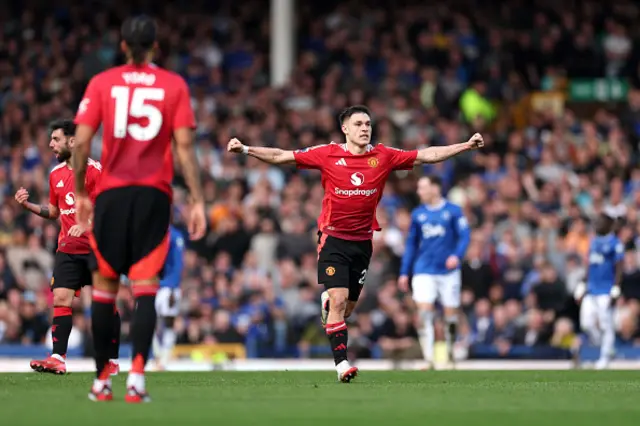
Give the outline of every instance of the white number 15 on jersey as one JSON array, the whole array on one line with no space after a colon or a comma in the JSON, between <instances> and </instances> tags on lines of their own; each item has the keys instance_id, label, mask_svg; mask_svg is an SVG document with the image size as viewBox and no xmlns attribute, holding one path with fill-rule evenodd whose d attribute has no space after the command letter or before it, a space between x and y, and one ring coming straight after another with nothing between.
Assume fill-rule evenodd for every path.
<instances>
[{"instance_id":1,"label":"white number 15 on jersey","mask_svg":"<svg viewBox=\"0 0 640 426\"><path fill-rule=\"evenodd\" d=\"M138 87L132 89L126 86L113 86L111 92L111 97L115 99L115 108L113 134L114 138L124 138L128 135L133 139L144 142L152 140L158 135L161 129L163 120L162 113L156 106L144 103L147 101L163 101L165 97L165 90L161 88ZM129 116L137 118L147 118L148 122L146 126L142 126L136 123L129 124L128 121ZM131 89L133 92L129 103Z\"/></svg>"}]
</instances>

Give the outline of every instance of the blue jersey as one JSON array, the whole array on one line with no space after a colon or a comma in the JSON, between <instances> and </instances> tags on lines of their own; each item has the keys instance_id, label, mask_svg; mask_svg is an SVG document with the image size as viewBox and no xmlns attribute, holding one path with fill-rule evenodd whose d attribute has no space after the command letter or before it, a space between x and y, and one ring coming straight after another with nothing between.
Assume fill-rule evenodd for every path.
<instances>
[{"instance_id":1,"label":"blue jersey","mask_svg":"<svg viewBox=\"0 0 640 426\"><path fill-rule=\"evenodd\" d=\"M175 289L180 287L180 283L184 267L184 257L185 243L183 235L178 229L173 226L170 226L170 243L169 250L163 272L163 277L160 283L160 287L166 287Z\"/></svg>"},{"instance_id":2,"label":"blue jersey","mask_svg":"<svg viewBox=\"0 0 640 426\"><path fill-rule=\"evenodd\" d=\"M421 205L412 211L412 221L401 266L400 275L416 275L420 274L441 275L451 272L445 265L447 258L452 255L457 256L461 261L464 257L470 240L470 233L467 221L460 207L445 200L440 206L436 207Z\"/></svg>"},{"instance_id":3,"label":"blue jersey","mask_svg":"<svg viewBox=\"0 0 640 426\"><path fill-rule=\"evenodd\" d=\"M601 236L596 236L591 239L589 251L589 264L587 280L587 293L591 295L605 295L610 293L611 289L615 283L616 275L616 270L618 262L622 261L624 254L624 249L623 245L617 237L612 234Z\"/></svg>"}]
</instances>

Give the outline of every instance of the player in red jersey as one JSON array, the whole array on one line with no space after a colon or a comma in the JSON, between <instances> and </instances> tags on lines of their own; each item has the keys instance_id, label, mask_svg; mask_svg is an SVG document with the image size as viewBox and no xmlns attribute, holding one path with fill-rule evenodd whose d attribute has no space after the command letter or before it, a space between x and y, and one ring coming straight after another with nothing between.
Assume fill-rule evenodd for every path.
<instances>
[{"instance_id":1,"label":"player in red jersey","mask_svg":"<svg viewBox=\"0 0 640 426\"><path fill-rule=\"evenodd\" d=\"M342 144L332 143L295 151L289 151L273 148L246 146L235 138L228 143L228 151L252 156L271 164L295 164L299 168L320 170L322 174L322 184L325 191L321 214L318 220L318 282L327 288L322 297L322 321L331 344L339 381L348 382L357 375L358 369L350 365L347 358L347 348L348 336L345 318L349 317L356 305L364 283L372 252L372 240L373 232L381 229L376 220L376 208L383 194L383 190L389 174L395 170L409 170L419 164L440 162L465 151L480 148L484 143L481 135L476 133L466 142L449 146L431 147L419 150L405 151L378 144L374 146L370 144L372 131L371 114L365 106L352 106L342 112L339 119L346 141Z\"/></svg>"},{"instance_id":2,"label":"player in red jersey","mask_svg":"<svg viewBox=\"0 0 640 426\"><path fill-rule=\"evenodd\" d=\"M54 314L52 325L52 336L53 346L52 355L43 360L35 360L30 363L32 370L57 374L66 374L66 356L69 338L72 327L72 304L74 295L79 296L82 286L91 285L95 259L91 251L87 230L75 222L75 208L74 175L69 163L74 142L75 124L70 120L59 120L50 124L51 136L49 145L60 163L51 172L49 178L49 205L37 205L28 201L29 194L26 189L20 188L15 195L15 199L25 209L46 219L60 219L61 225L51 284L53 294ZM114 309L115 315L113 324L108 367L112 375L118 373L118 356L120 336L120 318L118 312ZM101 175L101 164L88 158L87 164L86 187L91 199L95 199L97 184Z\"/></svg>"},{"instance_id":3,"label":"player in red jersey","mask_svg":"<svg viewBox=\"0 0 640 426\"><path fill-rule=\"evenodd\" d=\"M185 81L176 74L153 65L151 61L156 47L156 24L148 16L138 16L123 23L121 47L128 59L127 65L112 68L95 76L89 83L76 116L76 142L73 160L77 193L76 202L79 224L87 223L93 209L85 185L86 163L92 138L102 123L103 134L102 162L103 170L95 205L91 243L98 261L98 270L94 278L92 313L92 327L95 345L97 374L89 396L94 401L112 400L111 385L107 369L109 332L112 323L109 314L113 307L122 274L130 279L136 301L132 330L133 360L127 381L126 402L150 402L145 385L144 370L148 357L156 323L155 298L159 285L159 279L168 251L173 172L172 138L176 144L176 150L186 182L190 190L192 203L188 223L191 239L198 239L205 235L206 225L199 170L193 145L194 114L190 102L190 95Z\"/></svg>"}]
</instances>

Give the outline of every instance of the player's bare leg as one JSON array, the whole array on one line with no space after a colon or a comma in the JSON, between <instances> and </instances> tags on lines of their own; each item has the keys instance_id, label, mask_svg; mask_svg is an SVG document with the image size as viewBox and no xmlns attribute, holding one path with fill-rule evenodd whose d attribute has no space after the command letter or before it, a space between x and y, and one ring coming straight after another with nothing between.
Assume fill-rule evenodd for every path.
<instances>
[{"instance_id":1,"label":"player's bare leg","mask_svg":"<svg viewBox=\"0 0 640 426\"><path fill-rule=\"evenodd\" d=\"M132 366L127 379L127 393L125 398L126 402L133 403L150 402L151 400L146 390L145 377L144 373L146 364L148 360L153 340L157 319L155 304L155 297L159 288L159 281L157 277L155 278L140 280L132 279L131 283L136 303L131 333L133 346L133 355Z\"/></svg>"},{"instance_id":2,"label":"player's bare leg","mask_svg":"<svg viewBox=\"0 0 640 426\"><path fill-rule=\"evenodd\" d=\"M347 319L349 318L355 309L357 302L352 301L348 300L347 303L347 305L345 311L344 318Z\"/></svg>"},{"instance_id":3,"label":"player's bare leg","mask_svg":"<svg viewBox=\"0 0 640 426\"><path fill-rule=\"evenodd\" d=\"M51 356L43 360L35 360L31 361L30 365L33 370L40 372L46 372L56 374L66 374L66 355L68 347L68 342L72 327L72 304L75 293L73 289L59 287L53 289L53 296L54 314L52 324L52 337L53 347Z\"/></svg>"},{"instance_id":4,"label":"player's bare leg","mask_svg":"<svg viewBox=\"0 0 640 426\"><path fill-rule=\"evenodd\" d=\"M92 296L92 308L91 312L96 366L96 378L89 394L89 398L94 401L108 401L112 400L111 370L109 366L112 353L112 347L114 330L115 326L114 321L115 304L119 286L119 280L111 278L105 277L98 272L94 273Z\"/></svg>"},{"instance_id":5,"label":"player's bare leg","mask_svg":"<svg viewBox=\"0 0 640 426\"><path fill-rule=\"evenodd\" d=\"M449 366L453 367L455 366L454 351L454 346L456 341L459 317L458 308L444 307L445 331L445 338L447 347L447 351Z\"/></svg>"},{"instance_id":6,"label":"player's bare leg","mask_svg":"<svg viewBox=\"0 0 640 426\"><path fill-rule=\"evenodd\" d=\"M348 330L345 321L345 314L347 309L349 290L346 288L332 288L327 290L329 301L329 308L326 325L325 329L330 342L335 362L338 379L343 382L347 383L357 376L358 369L350 365L347 358Z\"/></svg>"},{"instance_id":7,"label":"player's bare leg","mask_svg":"<svg viewBox=\"0 0 640 426\"><path fill-rule=\"evenodd\" d=\"M419 339L426 365L424 368L428 370L433 368L434 358L435 333L434 328L434 322L435 316L434 305L429 303L417 303L419 319L420 321Z\"/></svg>"},{"instance_id":8,"label":"player's bare leg","mask_svg":"<svg viewBox=\"0 0 640 426\"><path fill-rule=\"evenodd\" d=\"M321 295L321 308L322 312L321 316L322 326L326 327L329 311L330 299L328 291L324 291ZM347 303L344 315L344 318L347 319L349 318L355 309L357 302L347 300Z\"/></svg>"}]
</instances>

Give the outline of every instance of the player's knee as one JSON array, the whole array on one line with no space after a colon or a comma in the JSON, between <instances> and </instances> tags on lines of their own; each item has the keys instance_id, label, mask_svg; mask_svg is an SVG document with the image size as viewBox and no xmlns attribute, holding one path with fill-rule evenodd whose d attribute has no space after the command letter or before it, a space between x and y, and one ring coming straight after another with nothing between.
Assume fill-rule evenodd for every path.
<instances>
[{"instance_id":1,"label":"player's knee","mask_svg":"<svg viewBox=\"0 0 640 426\"><path fill-rule=\"evenodd\" d=\"M113 279L104 276L98 272L93 273L93 288L97 290L105 291L111 293L117 292L120 284L119 279Z\"/></svg>"},{"instance_id":2,"label":"player's knee","mask_svg":"<svg viewBox=\"0 0 640 426\"><path fill-rule=\"evenodd\" d=\"M330 311L342 313L345 313L347 308L347 295L340 292L335 292L329 291L330 304L329 305Z\"/></svg>"},{"instance_id":3,"label":"player's knee","mask_svg":"<svg viewBox=\"0 0 640 426\"><path fill-rule=\"evenodd\" d=\"M592 331L596 328L596 325L594 321L586 320L581 320L580 323L580 327L582 331L588 333Z\"/></svg>"},{"instance_id":4,"label":"player's knee","mask_svg":"<svg viewBox=\"0 0 640 426\"><path fill-rule=\"evenodd\" d=\"M448 324L457 324L459 320L457 313L445 313L445 322Z\"/></svg>"},{"instance_id":5,"label":"player's knee","mask_svg":"<svg viewBox=\"0 0 640 426\"><path fill-rule=\"evenodd\" d=\"M57 288L53 290L53 305L59 307L71 307L73 300L75 292L73 290L65 288Z\"/></svg>"},{"instance_id":6,"label":"player's knee","mask_svg":"<svg viewBox=\"0 0 640 426\"><path fill-rule=\"evenodd\" d=\"M422 324L433 324L435 318L435 314L433 310L434 309L427 309L421 308L423 309L419 309L419 314L420 320Z\"/></svg>"}]
</instances>

